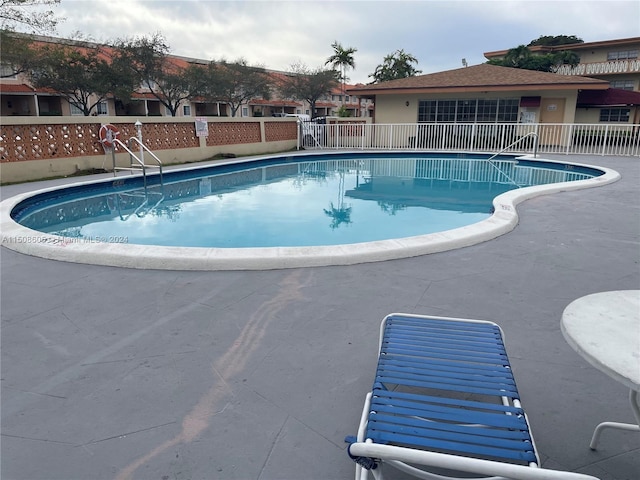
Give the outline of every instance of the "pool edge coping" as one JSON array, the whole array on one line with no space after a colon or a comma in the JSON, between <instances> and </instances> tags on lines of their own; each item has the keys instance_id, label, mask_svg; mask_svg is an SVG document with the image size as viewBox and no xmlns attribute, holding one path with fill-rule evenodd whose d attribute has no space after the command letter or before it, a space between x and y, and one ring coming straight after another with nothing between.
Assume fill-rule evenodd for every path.
<instances>
[{"instance_id":1,"label":"pool edge coping","mask_svg":"<svg viewBox=\"0 0 640 480\"><path fill-rule=\"evenodd\" d=\"M206 271L263 270L357 264L413 257L457 249L488 241L512 231L518 223L517 205L531 198L543 195L607 185L621 179L620 173L605 167L573 162L562 162L523 155L516 159L565 164L592 168L605 172L601 176L585 180L541 185L511 190L493 198L494 213L488 218L470 225L437 233L372 242L326 246L294 247L212 248L198 247L170 247L134 244L79 241L73 239L47 234L24 227L12 220L10 214L14 207L29 197L58 189L111 180L107 179L84 181L36 190L16 195L0 202L0 227L1 245L20 253L53 260L95 265L142 269L165 270L197 270ZM280 158L282 154L220 162L215 165L235 164L258 159ZM200 165L179 169L188 170L206 168ZM356 152L323 152L324 155L333 153L340 154Z\"/></svg>"}]
</instances>

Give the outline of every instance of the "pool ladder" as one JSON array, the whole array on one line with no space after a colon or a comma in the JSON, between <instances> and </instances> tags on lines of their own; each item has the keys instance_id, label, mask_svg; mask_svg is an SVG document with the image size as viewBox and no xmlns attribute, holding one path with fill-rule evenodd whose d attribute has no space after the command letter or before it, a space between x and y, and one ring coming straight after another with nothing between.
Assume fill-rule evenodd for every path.
<instances>
[{"instance_id":1,"label":"pool ladder","mask_svg":"<svg viewBox=\"0 0 640 480\"><path fill-rule=\"evenodd\" d=\"M136 137L131 137L126 144L118 139L113 139L113 144L122 148L129 153L129 167L120 167L116 166L115 153L115 147L112 151L113 173L115 177L118 171L141 172L143 176L143 181L145 193L147 188L147 169L152 168L157 168L159 172L159 181L161 188L163 185L163 172L161 160L143 143ZM150 155L156 164L146 164L144 160L144 154L145 150ZM136 142L139 147L139 155L133 152L132 146Z\"/></svg>"},{"instance_id":2,"label":"pool ladder","mask_svg":"<svg viewBox=\"0 0 640 480\"><path fill-rule=\"evenodd\" d=\"M144 218L148 213L158 207L164 200L164 196L162 192L149 192L146 188L142 191L121 192L114 195L114 210L118 212L118 216L122 221L126 221L133 216L140 218ZM140 205L131 204L131 199L141 199ZM132 210L127 214L124 210Z\"/></svg>"},{"instance_id":3,"label":"pool ladder","mask_svg":"<svg viewBox=\"0 0 640 480\"><path fill-rule=\"evenodd\" d=\"M519 188L522 186L515 181L492 160L506 151L516 145L522 142L529 137L534 137L534 148L533 152L534 158L537 156L538 142L538 134L535 132L530 132L525 135L519 138L493 155L486 160L491 165L509 180L509 181Z\"/></svg>"}]
</instances>

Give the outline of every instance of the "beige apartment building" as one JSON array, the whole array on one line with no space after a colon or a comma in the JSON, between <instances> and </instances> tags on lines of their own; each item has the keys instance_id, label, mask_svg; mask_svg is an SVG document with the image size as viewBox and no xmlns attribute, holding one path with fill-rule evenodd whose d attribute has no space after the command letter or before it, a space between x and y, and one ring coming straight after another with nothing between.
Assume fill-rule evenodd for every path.
<instances>
[{"instance_id":1,"label":"beige apartment building","mask_svg":"<svg viewBox=\"0 0 640 480\"><path fill-rule=\"evenodd\" d=\"M561 66L554 72L561 75L572 76L576 75L596 78L608 81L611 88L634 91L640 91L640 36L632 38L554 46L533 46L528 48L533 54L552 53L563 51L570 51L576 53L580 58L580 63L574 67L567 65ZM507 50L485 52L484 55L488 60L502 58L507 54Z\"/></svg>"},{"instance_id":2,"label":"beige apartment building","mask_svg":"<svg viewBox=\"0 0 640 480\"><path fill-rule=\"evenodd\" d=\"M11 66L0 63L0 113L3 117L16 116L84 116L82 111L56 92L48 89L34 88L26 74L12 75ZM304 100L281 98L275 90L271 99L252 99L240 107L236 116L241 117L268 117L302 113L314 116L336 116L342 107L352 117L370 116L373 106L371 101L363 101L352 95L342 95L341 86L336 88L317 103L315 112L311 112L309 103ZM142 88L133 93L131 100L125 103L114 97L110 97L98 103L93 116L138 116L169 117L171 113L148 89ZM225 102L207 102L194 100L182 102L176 113L176 117L231 117L231 108ZM77 41L43 36L31 36L35 42L43 45L52 44L70 45L80 50L99 45L92 42ZM186 68L191 64L204 64L207 60L170 55L168 60L178 68ZM288 73L266 69L276 84ZM110 47L100 45L107 57Z\"/></svg>"}]
</instances>

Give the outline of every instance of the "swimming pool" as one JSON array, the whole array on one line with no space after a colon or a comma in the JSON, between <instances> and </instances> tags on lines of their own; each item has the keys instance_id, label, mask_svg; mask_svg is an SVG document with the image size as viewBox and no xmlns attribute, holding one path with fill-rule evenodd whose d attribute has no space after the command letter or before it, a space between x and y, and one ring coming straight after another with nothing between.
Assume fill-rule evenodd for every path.
<instances>
[{"instance_id":1,"label":"swimming pool","mask_svg":"<svg viewBox=\"0 0 640 480\"><path fill-rule=\"evenodd\" d=\"M125 176L37 192L3 202L3 245L25 253L62 260L143 268L192 269L252 269L357 263L418 255L463 247L509 232L518 223L514 205L533 195L606 183L617 179L615 172L581 164L555 163L503 155L487 163L487 155L380 152L369 152L274 156L233 162L211 167L180 169L165 175L164 186L151 181L145 189L140 177ZM12 219L5 223L6 212Z\"/></svg>"}]
</instances>

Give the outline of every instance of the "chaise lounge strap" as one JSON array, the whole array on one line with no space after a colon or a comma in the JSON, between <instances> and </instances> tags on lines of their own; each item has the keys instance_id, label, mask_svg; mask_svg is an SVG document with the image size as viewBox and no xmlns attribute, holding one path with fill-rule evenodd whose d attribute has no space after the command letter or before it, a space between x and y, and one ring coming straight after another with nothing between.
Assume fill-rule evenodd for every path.
<instances>
[{"instance_id":1,"label":"chaise lounge strap","mask_svg":"<svg viewBox=\"0 0 640 480\"><path fill-rule=\"evenodd\" d=\"M449 407L436 404L418 402L403 402L392 392L384 392L383 396L376 390L371 404L366 437L377 443L415 446L433 450L472 455L525 464L536 461L535 453L524 415L513 415L497 412L486 412Z\"/></svg>"},{"instance_id":2,"label":"chaise lounge strap","mask_svg":"<svg viewBox=\"0 0 640 480\"><path fill-rule=\"evenodd\" d=\"M538 462L525 415L519 405L508 404L501 399L520 399L517 390L499 327L491 322L454 321L434 318L414 318L410 316L395 315L387 317L382 334L379 358L365 437L375 443L402 446L526 465Z\"/></svg>"}]
</instances>

